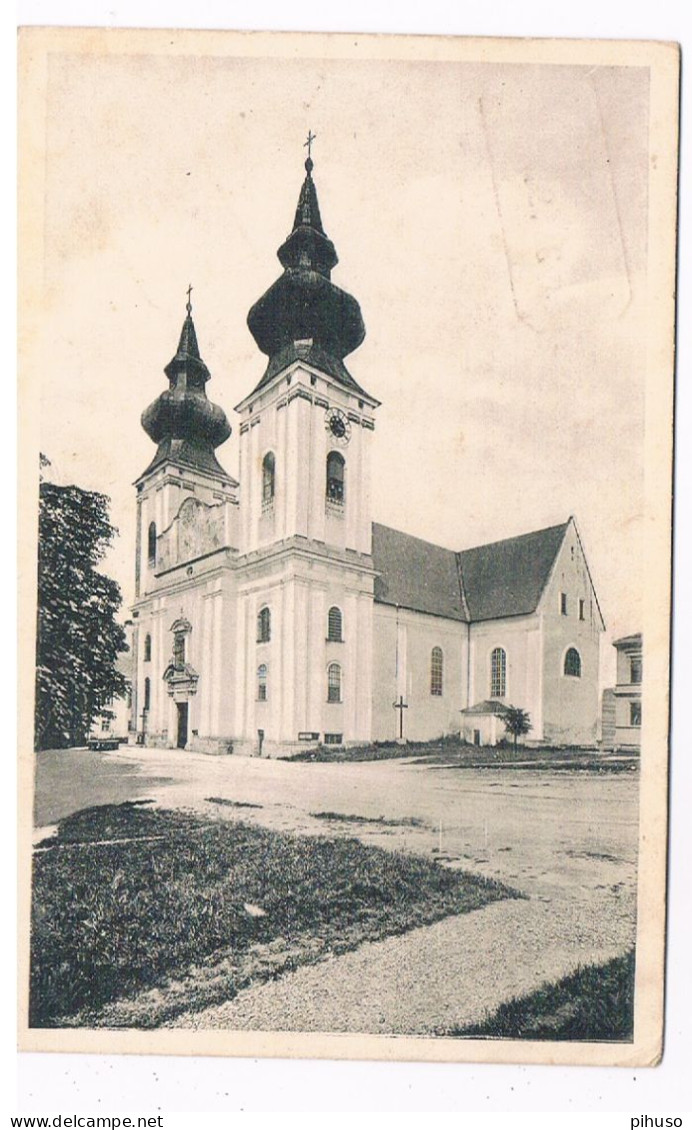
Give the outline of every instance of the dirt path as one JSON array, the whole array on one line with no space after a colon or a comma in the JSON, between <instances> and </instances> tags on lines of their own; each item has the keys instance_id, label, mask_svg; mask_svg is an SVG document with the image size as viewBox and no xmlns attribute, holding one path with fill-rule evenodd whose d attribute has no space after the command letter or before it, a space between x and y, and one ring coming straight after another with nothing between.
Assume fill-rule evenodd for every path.
<instances>
[{"instance_id":1,"label":"dirt path","mask_svg":"<svg viewBox=\"0 0 692 1130\"><path fill-rule=\"evenodd\" d=\"M234 1000L198 1013L182 1014L169 1026L200 1029L279 1030L389 1034L439 1034L482 1018L510 997L531 991L542 982L555 980L572 971L581 962L604 961L621 953L631 939L628 914L613 920L612 907L605 898L590 921L582 921L577 909L566 900L500 902L470 914L454 917L381 942L367 943L351 953L298 970L272 982L242 991Z\"/></svg>"}]
</instances>

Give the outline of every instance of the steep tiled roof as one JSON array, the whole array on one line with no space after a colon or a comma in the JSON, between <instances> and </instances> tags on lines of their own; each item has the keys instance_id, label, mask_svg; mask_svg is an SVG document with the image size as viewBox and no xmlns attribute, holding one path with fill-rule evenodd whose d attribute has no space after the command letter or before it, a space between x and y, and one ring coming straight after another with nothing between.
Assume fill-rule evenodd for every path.
<instances>
[{"instance_id":1,"label":"steep tiled roof","mask_svg":"<svg viewBox=\"0 0 692 1130\"><path fill-rule=\"evenodd\" d=\"M471 621L479 621L533 613L536 609L548 579L554 561L565 534L567 523L463 551L458 554L463 585Z\"/></svg>"},{"instance_id":2,"label":"steep tiled roof","mask_svg":"<svg viewBox=\"0 0 692 1130\"><path fill-rule=\"evenodd\" d=\"M469 715L490 715L502 716L508 713L508 706L497 700L484 700L461 711L461 713Z\"/></svg>"},{"instance_id":3,"label":"steep tiled roof","mask_svg":"<svg viewBox=\"0 0 692 1130\"><path fill-rule=\"evenodd\" d=\"M374 569L380 574L375 580L375 600L380 603L390 604L460 621L466 620L458 577L456 556L454 552L385 526L373 522L372 535Z\"/></svg>"},{"instance_id":4,"label":"steep tiled roof","mask_svg":"<svg viewBox=\"0 0 692 1130\"><path fill-rule=\"evenodd\" d=\"M376 523L373 527L373 560L378 576L375 581L375 601L461 621L472 622L529 614L537 608L568 523L456 553Z\"/></svg>"}]
</instances>

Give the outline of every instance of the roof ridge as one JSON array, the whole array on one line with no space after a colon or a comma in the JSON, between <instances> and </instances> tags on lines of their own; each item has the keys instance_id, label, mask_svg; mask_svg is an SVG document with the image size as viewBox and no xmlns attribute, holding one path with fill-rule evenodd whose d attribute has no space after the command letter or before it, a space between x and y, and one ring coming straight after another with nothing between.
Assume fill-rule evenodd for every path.
<instances>
[{"instance_id":1,"label":"roof ridge","mask_svg":"<svg viewBox=\"0 0 692 1130\"><path fill-rule=\"evenodd\" d=\"M495 540L496 541L482 543L464 548L456 551L459 555L477 550L489 548L512 542L516 542L526 538L548 533L560 529L566 530L567 527L572 519L571 516L567 520L561 523L556 523L550 526L527 531L525 533Z\"/></svg>"}]
</instances>

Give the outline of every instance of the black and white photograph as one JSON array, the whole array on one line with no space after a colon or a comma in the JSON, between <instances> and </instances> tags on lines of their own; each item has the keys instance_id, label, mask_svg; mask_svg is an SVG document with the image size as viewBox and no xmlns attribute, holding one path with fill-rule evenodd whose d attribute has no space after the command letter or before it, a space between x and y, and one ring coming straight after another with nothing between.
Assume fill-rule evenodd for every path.
<instances>
[{"instance_id":1,"label":"black and white photograph","mask_svg":"<svg viewBox=\"0 0 692 1130\"><path fill-rule=\"evenodd\" d=\"M26 708L20 733L27 909L20 964L20 1027L24 1049L619 1065L657 1063L663 1032L678 51L672 44L36 28L20 32L22 491L30 530L23 581Z\"/></svg>"}]
</instances>

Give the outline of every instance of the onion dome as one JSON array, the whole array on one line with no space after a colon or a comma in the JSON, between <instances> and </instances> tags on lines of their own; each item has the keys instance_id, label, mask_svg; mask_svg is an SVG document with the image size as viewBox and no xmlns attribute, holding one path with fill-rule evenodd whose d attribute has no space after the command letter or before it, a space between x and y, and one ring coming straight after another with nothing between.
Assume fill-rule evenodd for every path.
<instances>
[{"instance_id":1,"label":"onion dome","mask_svg":"<svg viewBox=\"0 0 692 1130\"><path fill-rule=\"evenodd\" d=\"M164 369L170 385L142 414L141 421L143 429L158 446L155 457L144 473L148 473L164 462L203 471L227 482L233 482L216 459L214 450L231 435L231 427L223 410L207 399L205 386L210 377L209 371L200 355L188 292L187 315L184 321L176 354Z\"/></svg>"},{"instance_id":2,"label":"onion dome","mask_svg":"<svg viewBox=\"0 0 692 1130\"><path fill-rule=\"evenodd\" d=\"M313 162L309 156L305 163L306 176L301 188L292 231L276 253L285 272L254 305L248 315L248 326L260 350L270 358L269 365L258 387L263 385L282 368L309 350L316 365L328 372L349 388L359 388L343 364L343 359L361 344L365 336L365 329L358 301L331 283L331 272L338 262L336 250L323 228L315 185L312 178Z\"/></svg>"}]
</instances>

